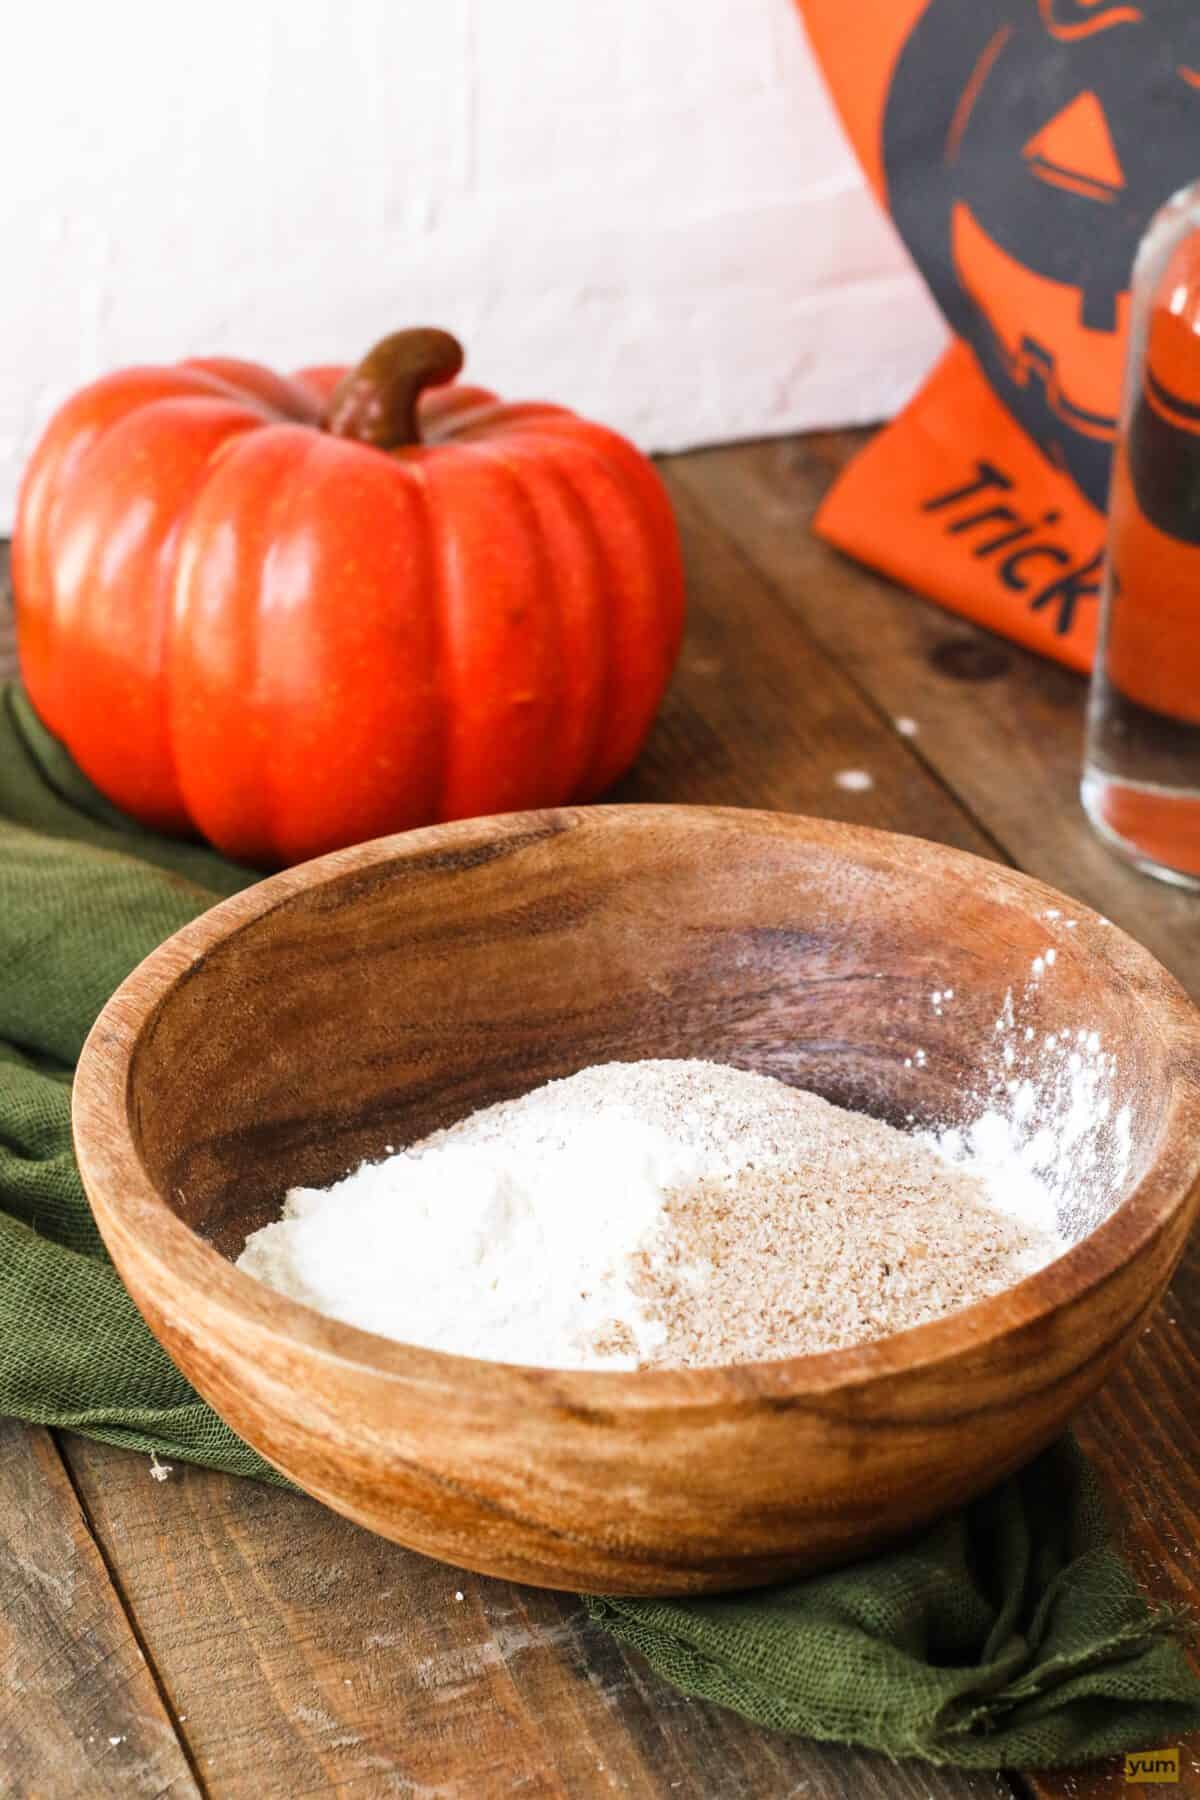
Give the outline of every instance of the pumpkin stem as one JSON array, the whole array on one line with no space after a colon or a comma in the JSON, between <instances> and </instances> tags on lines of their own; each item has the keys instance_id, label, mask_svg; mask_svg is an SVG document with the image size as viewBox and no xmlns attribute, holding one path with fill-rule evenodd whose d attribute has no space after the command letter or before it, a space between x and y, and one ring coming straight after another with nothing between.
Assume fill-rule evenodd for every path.
<instances>
[{"instance_id":1,"label":"pumpkin stem","mask_svg":"<svg viewBox=\"0 0 1200 1800\"><path fill-rule=\"evenodd\" d=\"M332 434L351 438L388 452L421 443L417 401L423 389L453 381L464 365L463 346L450 334L437 328L419 327L393 333L376 344L342 379L329 402L325 425Z\"/></svg>"}]
</instances>

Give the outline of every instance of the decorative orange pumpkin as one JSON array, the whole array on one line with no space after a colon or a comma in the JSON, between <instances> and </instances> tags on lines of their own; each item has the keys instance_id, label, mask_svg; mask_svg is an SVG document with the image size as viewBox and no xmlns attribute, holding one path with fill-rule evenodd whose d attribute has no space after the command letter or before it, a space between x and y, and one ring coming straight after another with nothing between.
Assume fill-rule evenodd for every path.
<instances>
[{"instance_id":1,"label":"decorative orange pumpkin","mask_svg":"<svg viewBox=\"0 0 1200 1800\"><path fill-rule=\"evenodd\" d=\"M652 465L620 436L550 404L505 404L485 390L456 383L463 351L447 333L414 329L383 340L353 371L322 367L284 378L259 365L217 358L115 372L73 396L52 421L32 457L20 495L12 558L22 673L33 707L112 802L159 831L201 834L231 857L258 865L291 862L347 843L425 823L592 797L630 765L648 732L678 652L684 606L680 557L671 507Z\"/></svg>"}]
</instances>

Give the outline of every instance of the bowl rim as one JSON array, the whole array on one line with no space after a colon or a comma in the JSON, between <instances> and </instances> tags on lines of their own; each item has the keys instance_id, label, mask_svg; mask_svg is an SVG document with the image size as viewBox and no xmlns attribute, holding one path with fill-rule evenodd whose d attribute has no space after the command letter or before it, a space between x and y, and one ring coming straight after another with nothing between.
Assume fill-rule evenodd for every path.
<instances>
[{"instance_id":1,"label":"bowl rim","mask_svg":"<svg viewBox=\"0 0 1200 1800\"><path fill-rule=\"evenodd\" d=\"M490 815L368 840L271 874L212 906L157 947L127 976L99 1014L81 1051L73 1087L72 1124L77 1162L97 1224L119 1270L135 1244L139 1263L152 1262L163 1285L203 1296L204 1312L224 1314L225 1327L373 1378L459 1389L468 1378L475 1392L539 1391L584 1416L707 1406L786 1395L790 1404L930 1368L972 1353L988 1352L1024 1327L1101 1289L1200 1196L1200 1008L1149 951L1093 909L1023 872L933 840L806 815L728 806L609 804ZM356 871L455 847L463 849L614 826L653 830L762 830L865 861L955 869L1007 901L1038 902L1049 931L1068 916L1075 921L1070 944L1113 969L1153 1012L1155 1026L1169 1052L1170 1087L1150 1160L1137 1184L1105 1220L1060 1257L1011 1287L930 1322L858 1345L771 1360L675 1369L581 1370L503 1362L413 1345L335 1320L245 1274L179 1218L160 1195L140 1160L129 1125L131 1063L140 1035L173 988L219 944L302 893Z\"/></svg>"}]
</instances>

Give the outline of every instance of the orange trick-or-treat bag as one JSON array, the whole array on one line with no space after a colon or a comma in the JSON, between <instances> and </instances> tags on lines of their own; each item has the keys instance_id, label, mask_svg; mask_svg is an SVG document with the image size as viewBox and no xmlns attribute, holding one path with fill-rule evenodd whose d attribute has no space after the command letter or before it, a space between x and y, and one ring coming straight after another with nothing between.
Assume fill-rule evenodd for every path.
<instances>
[{"instance_id":1,"label":"orange trick-or-treat bag","mask_svg":"<svg viewBox=\"0 0 1200 1800\"><path fill-rule=\"evenodd\" d=\"M1110 466L1117 424L1129 313L1129 277L1138 242L1157 206L1200 172L1200 0L799 0L802 16L854 148L956 337L911 404L864 449L829 494L817 517L817 530L837 546L951 608L1079 669L1089 667L1095 643Z\"/></svg>"}]
</instances>

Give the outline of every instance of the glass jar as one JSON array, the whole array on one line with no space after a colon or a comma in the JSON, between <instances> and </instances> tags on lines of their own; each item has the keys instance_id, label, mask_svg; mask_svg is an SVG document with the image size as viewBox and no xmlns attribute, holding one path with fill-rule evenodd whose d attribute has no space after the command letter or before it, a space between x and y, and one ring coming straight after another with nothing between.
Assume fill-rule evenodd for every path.
<instances>
[{"instance_id":1,"label":"glass jar","mask_svg":"<svg viewBox=\"0 0 1200 1800\"><path fill-rule=\"evenodd\" d=\"M1140 868L1177 884L1200 889L1200 188L1199 182L1168 201L1152 221L1135 261L1125 390L1110 487L1107 568L1088 719L1082 790L1084 808L1101 837Z\"/></svg>"}]
</instances>

